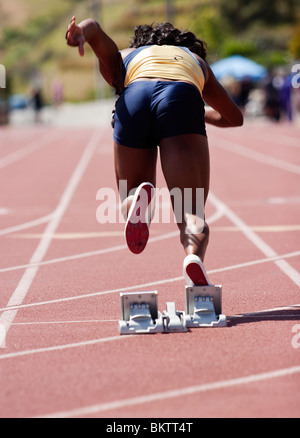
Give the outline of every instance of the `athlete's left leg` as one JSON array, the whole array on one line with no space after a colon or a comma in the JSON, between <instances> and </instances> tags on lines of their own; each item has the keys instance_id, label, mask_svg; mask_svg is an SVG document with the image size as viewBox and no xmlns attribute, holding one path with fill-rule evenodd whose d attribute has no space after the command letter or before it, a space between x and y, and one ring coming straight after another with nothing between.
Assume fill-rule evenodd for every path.
<instances>
[{"instance_id":1,"label":"athlete's left leg","mask_svg":"<svg viewBox=\"0 0 300 438\"><path fill-rule=\"evenodd\" d=\"M156 181L157 147L147 148L133 148L121 145L115 142L114 143L114 158L115 172L118 186L119 188L120 181L126 181L127 190L126 193L120 193L122 203L126 202L129 193L138 187L142 182L150 182L155 188ZM129 203L128 210L130 207L130 201Z\"/></svg>"},{"instance_id":2,"label":"athlete's left leg","mask_svg":"<svg viewBox=\"0 0 300 438\"><path fill-rule=\"evenodd\" d=\"M117 180L118 188L123 188L120 192L122 214L127 221L125 228L125 235L128 246L131 251L137 254L143 251L146 245L149 235L149 227L151 219L151 208L155 208L151 200L154 195L154 190L156 179L157 147L147 148L133 148L124 146L114 143L114 151L115 171ZM123 180L123 187L120 186ZM142 183L147 183L141 187Z\"/></svg>"}]
</instances>

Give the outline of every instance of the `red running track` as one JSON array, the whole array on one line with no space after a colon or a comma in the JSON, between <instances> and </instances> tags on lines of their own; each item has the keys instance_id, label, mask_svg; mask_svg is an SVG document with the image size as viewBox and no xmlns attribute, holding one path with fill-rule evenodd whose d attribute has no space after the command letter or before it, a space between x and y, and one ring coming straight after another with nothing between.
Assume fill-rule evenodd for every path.
<instances>
[{"instance_id":1,"label":"red running track","mask_svg":"<svg viewBox=\"0 0 300 438\"><path fill-rule=\"evenodd\" d=\"M163 203L151 228L151 238L145 251L139 257L130 253L125 245L122 222L99 224L95 214L101 202L95 197L100 188L116 189L114 174L110 127L78 128L43 126L0 128L0 170L1 174L0 229L1 248L0 385L0 417L87 417L120 418L285 417L300 417L300 309L299 301L300 269L300 128L294 125L247 122L243 128L225 130L208 127L211 157L211 190L206 213L212 231L205 263L212 282L223 286L223 311L229 320L226 328L190 329L189 333L119 336L120 291L158 290L158 309L163 312L166 301L175 301L177 309L184 310L183 252L172 215L169 223L163 223L169 206ZM158 188L164 187L164 182L158 165Z\"/></svg>"}]
</instances>

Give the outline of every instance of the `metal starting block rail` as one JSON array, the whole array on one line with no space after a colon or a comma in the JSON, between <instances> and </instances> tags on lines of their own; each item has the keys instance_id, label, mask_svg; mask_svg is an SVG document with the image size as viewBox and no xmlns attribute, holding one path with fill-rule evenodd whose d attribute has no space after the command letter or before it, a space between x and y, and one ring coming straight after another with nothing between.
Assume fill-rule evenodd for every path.
<instances>
[{"instance_id":1,"label":"metal starting block rail","mask_svg":"<svg viewBox=\"0 0 300 438\"><path fill-rule=\"evenodd\" d=\"M226 326L226 316L221 314L221 286L186 286L186 311L177 311L174 302L166 302L166 309L162 313L158 311L158 291L121 293L121 319L119 322L119 331L120 335L129 334L172 333L181 332L187 332L190 327L222 327Z\"/></svg>"}]
</instances>

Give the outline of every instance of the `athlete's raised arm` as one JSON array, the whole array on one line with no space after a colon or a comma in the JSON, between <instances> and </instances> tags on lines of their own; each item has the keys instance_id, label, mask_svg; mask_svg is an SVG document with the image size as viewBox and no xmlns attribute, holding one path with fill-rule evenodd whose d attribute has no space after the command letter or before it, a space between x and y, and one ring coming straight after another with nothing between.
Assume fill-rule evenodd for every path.
<instances>
[{"instance_id":1,"label":"athlete's raised arm","mask_svg":"<svg viewBox=\"0 0 300 438\"><path fill-rule=\"evenodd\" d=\"M84 44L88 43L91 47L99 61L99 70L106 81L118 91L123 88L122 67L122 60L117 45L102 29L99 23L92 19L88 19L84 20L77 25L75 23L75 17L73 17L70 22L66 34L67 44L74 47L78 47L79 53L82 57L84 54Z\"/></svg>"}]
</instances>

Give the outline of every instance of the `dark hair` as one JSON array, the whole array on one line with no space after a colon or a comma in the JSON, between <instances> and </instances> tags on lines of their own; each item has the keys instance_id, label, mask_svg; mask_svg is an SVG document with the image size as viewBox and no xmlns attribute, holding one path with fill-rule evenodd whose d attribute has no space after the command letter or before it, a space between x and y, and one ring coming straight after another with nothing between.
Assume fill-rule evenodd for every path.
<instances>
[{"instance_id":1,"label":"dark hair","mask_svg":"<svg viewBox=\"0 0 300 438\"><path fill-rule=\"evenodd\" d=\"M187 47L189 49L194 53L198 54L202 59L206 60L206 43L197 38L191 31L181 31L177 29L169 22L159 24L155 23L151 25L142 25L136 26L134 36L129 47L136 48L147 45L170 45Z\"/></svg>"}]
</instances>

